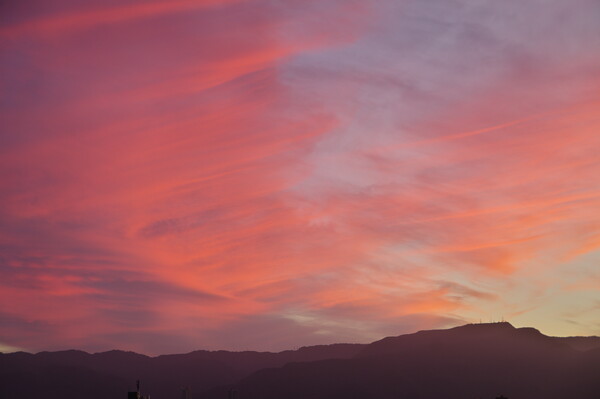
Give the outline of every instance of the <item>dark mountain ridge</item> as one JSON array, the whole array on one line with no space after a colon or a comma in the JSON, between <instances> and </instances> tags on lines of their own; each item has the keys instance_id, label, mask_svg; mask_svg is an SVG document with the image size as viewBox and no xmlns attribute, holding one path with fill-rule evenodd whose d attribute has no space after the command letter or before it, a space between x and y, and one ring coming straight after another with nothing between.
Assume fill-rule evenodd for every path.
<instances>
[{"instance_id":1,"label":"dark mountain ridge","mask_svg":"<svg viewBox=\"0 0 600 399\"><path fill-rule=\"evenodd\" d=\"M544 335L535 328L516 328L506 321L498 323L470 324L445 330L427 330L396 337L388 337L366 346L358 355L359 357L404 354L408 352L436 350L445 352L449 355L453 354L458 355L464 350L464 346L470 346L470 352L478 351L482 354L497 350L501 347L512 350L531 350L535 349L543 351L560 348L573 349L568 339L552 337Z\"/></svg>"},{"instance_id":2,"label":"dark mountain ridge","mask_svg":"<svg viewBox=\"0 0 600 399\"><path fill-rule=\"evenodd\" d=\"M32 354L21 352L0 355L0 398L37 398L41 396L60 399L79 398L84 391L87 398L101 398L124 397L124 393L133 388L136 380L141 379L143 386L143 392L151 393L153 398L178 398L182 386L191 386L194 392L201 392L219 385L230 384L258 370L265 368L280 367L291 362L308 362L318 360L336 358L351 358L364 346L359 344L334 344L303 347L295 351L289 350L277 353L246 351L242 352L212 351L199 350L186 354L165 355L151 357L135 353L115 350L92 354L83 351L73 350Z\"/></svg>"},{"instance_id":3,"label":"dark mountain ridge","mask_svg":"<svg viewBox=\"0 0 600 399\"><path fill-rule=\"evenodd\" d=\"M391 398L414 398L427 399L450 398L496 398L503 394L510 399L517 398L530 399L599 398L600 391L600 349L579 350L570 345L572 340L546 336L532 328L516 328L508 323L469 324L446 330L433 330L383 339L366 346L352 359L326 360L309 363L293 363L280 368L262 370L244 379L230 388L237 390L239 399L256 398L268 399L278 397L293 398ZM210 391L204 398L224 398L226 387Z\"/></svg>"},{"instance_id":4,"label":"dark mountain ridge","mask_svg":"<svg viewBox=\"0 0 600 399\"><path fill-rule=\"evenodd\" d=\"M0 354L0 399L22 399L44 397L48 399L93 398L124 398L127 391L133 389L136 379L142 379L142 393L151 395L153 399L179 399L181 386L191 386L195 399L227 398L230 389L236 389L238 399L255 398L440 398L494 398L502 394L509 398L576 398L580 399L599 398L600 391L600 337L549 337L532 328L516 328L508 323L486 324L472 324L445 330L430 330L383 339L367 345L355 344L321 345L276 353L260 352L197 351L186 354L151 357L131 352L114 351L92 354L76 350L53 352Z\"/></svg>"}]
</instances>

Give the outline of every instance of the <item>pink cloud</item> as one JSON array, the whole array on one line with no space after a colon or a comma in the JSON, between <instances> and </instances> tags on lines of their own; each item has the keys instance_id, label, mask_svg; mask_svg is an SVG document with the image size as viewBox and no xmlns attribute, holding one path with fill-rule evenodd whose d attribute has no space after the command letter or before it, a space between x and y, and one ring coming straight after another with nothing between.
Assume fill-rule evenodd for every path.
<instances>
[{"instance_id":1,"label":"pink cloud","mask_svg":"<svg viewBox=\"0 0 600 399\"><path fill-rule=\"evenodd\" d=\"M588 275L589 257L598 249L598 104L594 57L579 44L586 31L571 35L555 31L552 17L566 12L559 3L549 6L533 27L508 19L504 5L461 3L450 10L445 3L393 2L222 2L176 1L68 8L65 4L30 12L15 10L11 23L3 23L3 79L0 194L0 302L1 344L33 350L73 347L95 350L117 347L150 353L236 346L236 331L244 327L252 331L243 348L282 349L291 342L365 341L413 329L446 326L498 314L511 314L524 324L537 308L558 316L559 309L543 303L553 286L574 301L587 286L574 277L563 288L560 277L567 267L574 276ZM567 13L570 26L596 26L575 8ZM290 338L260 340L260 331L271 328ZM561 45L569 56L567 62L548 41ZM540 11L514 2L526 16ZM583 314L579 325L594 327Z\"/></svg>"}]
</instances>

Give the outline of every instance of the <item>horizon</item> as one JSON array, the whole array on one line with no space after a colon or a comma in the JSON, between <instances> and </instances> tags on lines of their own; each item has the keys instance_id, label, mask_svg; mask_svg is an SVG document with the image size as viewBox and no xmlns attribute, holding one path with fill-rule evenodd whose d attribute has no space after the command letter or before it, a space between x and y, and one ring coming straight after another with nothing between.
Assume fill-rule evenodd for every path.
<instances>
[{"instance_id":1,"label":"horizon","mask_svg":"<svg viewBox=\"0 0 600 399\"><path fill-rule=\"evenodd\" d=\"M81 352L92 355L114 352L132 353L152 358L163 356L176 355L185 355L197 352L227 352L238 353L245 352L268 353L277 353L302 350L301 349L321 346L342 345L362 345L366 346L374 342L377 342L386 338L400 337L406 335L410 335L425 331L444 331L473 325L478 326L491 326L501 324L507 324L516 330L519 329L533 329L548 337L555 338L600 338L600 336L557 336L549 335L532 326L526 326L518 327L505 320L500 321L478 322L464 324L446 328L440 328L414 331L396 335L381 337L373 341L367 342L336 342L317 344L279 350L277 351L246 349L235 350L198 348L188 352L174 353L148 354L125 349L115 348L97 352L91 352L76 348L60 349L49 351L42 351L34 353L20 350L12 352L4 352L0 350L0 354L25 353L35 355L42 353L71 352L69 351Z\"/></svg>"},{"instance_id":2,"label":"horizon","mask_svg":"<svg viewBox=\"0 0 600 399\"><path fill-rule=\"evenodd\" d=\"M594 398L600 386L597 377L600 366L600 337L585 339L548 337L531 328L515 328L506 321L493 323L469 324L449 329L425 331L382 339L367 345L353 344L323 345L279 352L258 352L200 351L151 357L131 352L115 351L93 354L78 351L48 352L33 354L18 353L0 356L0 396L12 399L46 397L52 399L75 399L84 396L96 399L125 397L126 391L129 399L165 398L202 399L223 399L280 398L283 392L289 398L328 398L369 397L389 397L408 399L417 396L428 399L451 396L494 399L526 397L531 399L576 397L580 399Z\"/></svg>"},{"instance_id":3,"label":"horizon","mask_svg":"<svg viewBox=\"0 0 600 399\"><path fill-rule=\"evenodd\" d=\"M554 336L600 336L600 126L600 51L600 3L596 0L504 0L284 0L25 0L0 3L0 350L50 351L68 346L94 352L120 347L140 353L180 353L199 348L272 350L330 342L369 342L382 337L503 317Z\"/></svg>"}]
</instances>

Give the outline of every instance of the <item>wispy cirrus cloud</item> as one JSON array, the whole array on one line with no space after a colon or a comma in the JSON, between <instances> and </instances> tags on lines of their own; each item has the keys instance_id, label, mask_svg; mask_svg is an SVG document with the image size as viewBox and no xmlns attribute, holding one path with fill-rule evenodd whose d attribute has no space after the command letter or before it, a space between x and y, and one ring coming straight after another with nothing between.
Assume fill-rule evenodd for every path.
<instances>
[{"instance_id":1,"label":"wispy cirrus cloud","mask_svg":"<svg viewBox=\"0 0 600 399\"><path fill-rule=\"evenodd\" d=\"M512 315L516 324L533 324L552 334L597 334L589 312L578 313L577 324L559 321L565 307L587 306L596 296L584 282L596 257L599 195L597 57L589 48L598 41L597 4L583 0L568 5L555 2L460 2L235 1L196 1L42 5L32 1L28 10L14 4L2 23L2 103L0 228L0 301L5 345L35 350L71 347L98 350L117 347L151 353L209 348L283 349L286 345L375 339L383 335ZM236 332L250 330L242 346Z\"/></svg>"}]
</instances>

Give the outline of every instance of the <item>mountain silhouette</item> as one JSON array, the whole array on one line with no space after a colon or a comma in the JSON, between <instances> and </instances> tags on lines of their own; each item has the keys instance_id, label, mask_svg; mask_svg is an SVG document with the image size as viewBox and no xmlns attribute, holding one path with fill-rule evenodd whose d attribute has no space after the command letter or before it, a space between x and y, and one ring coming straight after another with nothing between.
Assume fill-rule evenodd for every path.
<instances>
[{"instance_id":1,"label":"mountain silhouette","mask_svg":"<svg viewBox=\"0 0 600 399\"><path fill-rule=\"evenodd\" d=\"M330 398L411 398L428 399L451 398L494 398L498 397L532 399L600 398L600 348L583 351L574 348L582 344L577 340L549 337L532 328L515 328L507 322L468 325L447 330L422 331L418 333L386 338L366 346L353 358L289 364L283 367L261 370L229 387L219 388L197 398L225 398L225 389L235 389L238 399L261 398Z\"/></svg>"},{"instance_id":2,"label":"mountain silhouette","mask_svg":"<svg viewBox=\"0 0 600 399\"><path fill-rule=\"evenodd\" d=\"M49 399L94 398L125 398L127 391L133 390L136 379L142 380L142 393L151 395L152 399L176 399L181 397L181 387L191 386L194 399L228 398L231 394L237 399L302 398L420 398L496 398L557 399L572 398L583 399L600 398L600 337L549 337L532 328L517 328L504 323L472 324L445 330L432 330L382 339L367 345L355 344L339 344L308 347L276 353L262 352L197 351L185 354L150 357L131 352L115 351L94 354L78 351L0 354L0 398L7 399L45 398Z\"/></svg>"},{"instance_id":3,"label":"mountain silhouette","mask_svg":"<svg viewBox=\"0 0 600 399\"><path fill-rule=\"evenodd\" d=\"M116 350L94 354L73 350L32 354L21 352L0 355L0 399L25 399L29 398L66 399L86 397L91 399L124 398L127 392L134 389L136 380L141 380L143 392L155 399L179 399L181 387L190 386L194 392L201 392L220 385L231 384L263 368L280 367L291 362L306 362L325 359L353 357L363 346L359 344L335 344L304 347L294 351L289 350L277 353L263 352L196 351L187 354L165 355L154 357Z\"/></svg>"}]
</instances>

